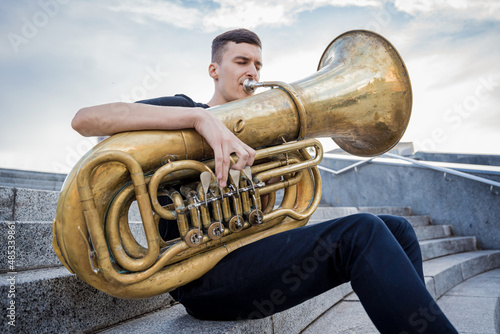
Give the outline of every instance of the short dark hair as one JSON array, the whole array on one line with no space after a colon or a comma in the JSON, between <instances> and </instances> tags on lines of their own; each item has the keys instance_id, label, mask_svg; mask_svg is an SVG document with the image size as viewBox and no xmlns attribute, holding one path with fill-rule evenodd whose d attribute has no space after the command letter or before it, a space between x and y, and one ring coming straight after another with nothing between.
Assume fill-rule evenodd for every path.
<instances>
[{"instance_id":1,"label":"short dark hair","mask_svg":"<svg viewBox=\"0 0 500 334\"><path fill-rule=\"evenodd\" d=\"M226 46L228 42L242 43L246 43L250 44L255 45L262 49L261 41L257 34L249 30L245 29L236 29L225 32L219 35L213 40L212 45L212 62L221 63L223 54L226 50Z\"/></svg>"}]
</instances>

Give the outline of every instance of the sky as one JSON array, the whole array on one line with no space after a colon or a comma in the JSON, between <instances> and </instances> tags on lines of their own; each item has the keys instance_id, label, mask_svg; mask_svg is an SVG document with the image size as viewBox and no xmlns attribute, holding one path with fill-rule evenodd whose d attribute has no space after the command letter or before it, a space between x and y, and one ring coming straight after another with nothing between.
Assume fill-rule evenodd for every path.
<instances>
[{"instance_id":1,"label":"sky","mask_svg":"<svg viewBox=\"0 0 500 334\"><path fill-rule=\"evenodd\" d=\"M416 151L427 151L500 155L500 2L485 0L329 0L251 1L113 0L107 1L85 0L17 0L0 2L0 167L47 172L68 173L82 155L98 142L95 138L82 137L71 128L70 123L75 113L82 107L117 101L131 102L141 99L184 93L199 102L206 102L212 97L213 83L208 74L211 41L218 34L233 28L248 28L259 34L263 43L263 67L260 81L283 81L289 83L300 80L314 73L323 51L335 37L349 30L366 29L379 33L391 42L401 55L409 71L413 93L413 108L410 122L402 141L412 142ZM326 149L335 147L323 140Z\"/></svg>"}]
</instances>

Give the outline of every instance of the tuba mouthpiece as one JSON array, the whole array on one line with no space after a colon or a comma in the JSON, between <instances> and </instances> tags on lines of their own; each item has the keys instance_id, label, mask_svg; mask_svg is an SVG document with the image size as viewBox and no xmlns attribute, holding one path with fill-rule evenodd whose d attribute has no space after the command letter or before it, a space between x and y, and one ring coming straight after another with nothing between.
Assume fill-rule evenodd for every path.
<instances>
[{"instance_id":1,"label":"tuba mouthpiece","mask_svg":"<svg viewBox=\"0 0 500 334\"><path fill-rule=\"evenodd\" d=\"M243 88L245 92L249 94L253 94L255 91L255 90L259 85L260 84L256 81L252 79L246 79L243 83Z\"/></svg>"}]
</instances>

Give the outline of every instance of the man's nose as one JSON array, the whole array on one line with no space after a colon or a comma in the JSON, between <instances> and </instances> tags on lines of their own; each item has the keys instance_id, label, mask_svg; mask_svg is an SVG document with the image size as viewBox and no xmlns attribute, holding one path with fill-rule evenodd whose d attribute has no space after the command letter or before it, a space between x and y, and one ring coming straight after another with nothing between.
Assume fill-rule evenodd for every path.
<instances>
[{"instance_id":1,"label":"man's nose","mask_svg":"<svg viewBox=\"0 0 500 334\"><path fill-rule=\"evenodd\" d=\"M258 73L257 69L255 65L251 64L248 69L247 72L247 77L254 80L258 81Z\"/></svg>"}]
</instances>

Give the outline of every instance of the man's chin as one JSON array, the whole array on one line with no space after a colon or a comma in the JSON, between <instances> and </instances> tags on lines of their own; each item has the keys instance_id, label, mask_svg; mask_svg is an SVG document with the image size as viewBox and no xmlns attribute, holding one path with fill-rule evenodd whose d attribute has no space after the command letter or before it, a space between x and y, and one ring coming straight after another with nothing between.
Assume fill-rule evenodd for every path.
<instances>
[{"instance_id":1,"label":"man's chin","mask_svg":"<svg viewBox=\"0 0 500 334\"><path fill-rule=\"evenodd\" d=\"M253 93L248 93L245 91L243 91L241 95L241 98L246 98L251 96L255 93L251 92Z\"/></svg>"},{"instance_id":2,"label":"man's chin","mask_svg":"<svg viewBox=\"0 0 500 334\"><path fill-rule=\"evenodd\" d=\"M252 96L254 94L244 94L244 96L243 96L239 99L244 99Z\"/></svg>"}]
</instances>

